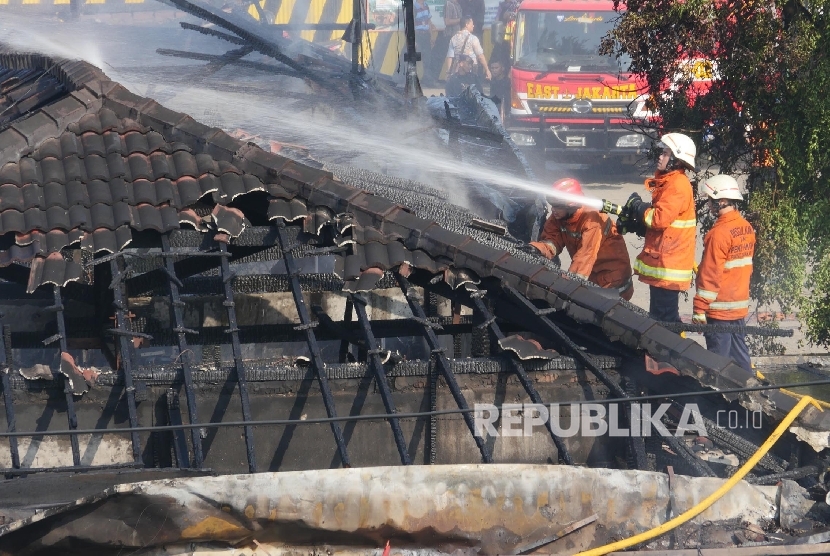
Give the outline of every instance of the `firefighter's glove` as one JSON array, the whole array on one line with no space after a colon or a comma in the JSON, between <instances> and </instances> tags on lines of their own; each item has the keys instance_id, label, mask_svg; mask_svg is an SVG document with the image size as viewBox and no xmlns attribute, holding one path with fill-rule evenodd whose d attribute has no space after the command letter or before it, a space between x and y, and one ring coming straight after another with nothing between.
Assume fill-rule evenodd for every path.
<instances>
[{"instance_id":1,"label":"firefighter's glove","mask_svg":"<svg viewBox=\"0 0 830 556\"><path fill-rule=\"evenodd\" d=\"M535 246L530 243L524 243L519 246L520 250L527 253L539 256L543 256L542 255L541 251Z\"/></svg>"},{"instance_id":2,"label":"firefighter's glove","mask_svg":"<svg viewBox=\"0 0 830 556\"><path fill-rule=\"evenodd\" d=\"M703 325L707 324L707 319L705 314L695 313L692 317L692 323L695 324L703 324Z\"/></svg>"},{"instance_id":3,"label":"firefighter's glove","mask_svg":"<svg viewBox=\"0 0 830 556\"><path fill-rule=\"evenodd\" d=\"M644 222L644 218L646 210L651 207L651 203L645 203L637 192L631 194L624 207L624 213L626 214L627 218L635 222L640 223Z\"/></svg>"},{"instance_id":4,"label":"firefighter's glove","mask_svg":"<svg viewBox=\"0 0 830 556\"><path fill-rule=\"evenodd\" d=\"M624 234L629 233L634 231L633 223L628 216L627 210L624 208L623 212L618 216L616 223L617 230L621 235Z\"/></svg>"}]
</instances>

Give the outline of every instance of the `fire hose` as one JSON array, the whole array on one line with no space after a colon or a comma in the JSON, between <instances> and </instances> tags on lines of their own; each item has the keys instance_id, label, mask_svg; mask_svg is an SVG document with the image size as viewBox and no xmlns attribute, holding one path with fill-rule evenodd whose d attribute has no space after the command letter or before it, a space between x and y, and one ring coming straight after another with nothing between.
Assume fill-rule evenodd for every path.
<instances>
[{"instance_id":1,"label":"fire hose","mask_svg":"<svg viewBox=\"0 0 830 556\"><path fill-rule=\"evenodd\" d=\"M659 322L663 327L671 331L676 332L715 333L727 333L742 334L758 336L792 337L794 332L792 329L779 329L754 326L729 325L725 324L692 324L673 322Z\"/></svg>"},{"instance_id":2,"label":"fire hose","mask_svg":"<svg viewBox=\"0 0 830 556\"><path fill-rule=\"evenodd\" d=\"M622 550L631 546L642 543L666 533L694 518L705 511L727 493L747 475L788 429L791 424L806 407L807 405L812 404L820 411L822 410L819 404L812 397L804 396L778 426L771 435L750 459L731 477L713 493L698 504L680 515L657 527L645 532L620 541L579 553L575 556L602 556L614 551Z\"/></svg>"}]
</instances>

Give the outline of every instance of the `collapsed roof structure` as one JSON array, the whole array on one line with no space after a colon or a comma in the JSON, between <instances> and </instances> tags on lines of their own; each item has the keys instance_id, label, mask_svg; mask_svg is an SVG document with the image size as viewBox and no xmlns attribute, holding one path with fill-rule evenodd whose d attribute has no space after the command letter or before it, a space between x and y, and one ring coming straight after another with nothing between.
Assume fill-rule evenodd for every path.
<instances>
[{"instance_id":1,"label":"collapsed roof structure","mask_svg":"<svg viewBox=\"0 0 830 556\"><path fill-rule=\"evenodd\" d=\"M9 452L0 456L6 476L34 474L49 469L151 468L206 469L226 473L425 463L461 463L521 461L654 469L667 463L691 475L716 476L728 470L699 458L682 439L670 436L655 444L638 437L612 442L560 438L548 422L545 440L526 444L475 434L471 405L515 400L541 404L611 398L628 401L642 391L667 396L679 392L751 388L724 396L750 410L762 410L773 424L789 412L797 400L778 391L751 391L761 383L754 375L660 325L635 306L520 250L509 237L482 229L480 216L446 203L446 194L424 185L345 166L304 164L237 139L128 90L88 63L2 49L0 57L0 307L3 314L2 385ZM799 418L795 431L818 451L827 447L830 416L809 408ZM757 446L707 420L710 437L745 461ZM642 371L642 352L671 360L684 377L654 377ZM759 464L758 479L804 473L772 453ZM711 413L727 405L722 396L699 396Z\"/></svg>"}]
</instances>

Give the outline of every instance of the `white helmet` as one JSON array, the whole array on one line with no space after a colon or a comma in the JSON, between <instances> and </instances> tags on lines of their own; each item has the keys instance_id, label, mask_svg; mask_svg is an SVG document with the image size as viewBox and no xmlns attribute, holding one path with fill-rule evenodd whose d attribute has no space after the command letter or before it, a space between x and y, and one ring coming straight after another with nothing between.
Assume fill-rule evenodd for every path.
<instances>
[{"instance_id":1,"label":"white helmet","mask_svg":"<svg viewBox=\"0 0 830 556\"><path fill-rule=\"evenodd\" d=\"M707 196L713 199L743 200L738 183L733 177L724 174L720 174L707 179L704 183L704 190Z\"/></svg>"},{"instance_id":2,"label":"white helmet","mask_svg":"<svg viewBox=\"0 0 830 556\"><path fill-rule=\"evenodd\" d=\"M660 138L661 143L671 150L674 157L687 165L692 171L696 168L695 163L696 147L692 139L683 134L677 133L668 133Z\"/></svg>"}]
</instances>

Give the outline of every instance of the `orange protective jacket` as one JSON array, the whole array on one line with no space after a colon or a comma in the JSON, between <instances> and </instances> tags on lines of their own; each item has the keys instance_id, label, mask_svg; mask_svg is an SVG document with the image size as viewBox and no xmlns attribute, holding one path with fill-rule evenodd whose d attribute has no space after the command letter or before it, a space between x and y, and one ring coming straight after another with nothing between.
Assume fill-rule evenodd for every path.
<instances>
[{"instance_id":1,"label":"orange protective jacket","mask_svg":"<svg viewBox=\"0 0 830 556\"><path fill-rule=\"evenodd\" d=\"M695 256L696 218L692 186L682 169L658 174L654 178L646 181L646 186L652 193L652 206L646 210L643 218L646 229L644 248L634 263L634 273L638 274L641 282L669 290L684 291L690 289Z\"/></svg>"},{"instance_id":2,"label":"orange protective jacket","mask_svg":"<svg viewBox=\"0 0 830 556\"><path fill-rule=\"evenodd\" d=\"M735 320L744 318L748 315L749 299L749 289L756 238L754 228L735 210L720 216L704 239L704 250L696 281L696 294L693 300L693 312L718 320Z\"/></svg>"},{"instance_id":3,"label":"orange protective jacket","mask_svg":"<svg viewBox=\"0 0 830 556\"><path fill-rule=\"evenodd\" d=\"M548 218L538 241L531 243L547 258L552 259L566 248L572 260L569 271L579 275L602 287L620 289L624 286L629 286L621 290L622 297L629 300L633 292L631 285L632 270L630 260L624 239L617 231L615 223L605 214L580 207L570 219L561 221L552 216Z\"/></svg>"}]
</instances>

